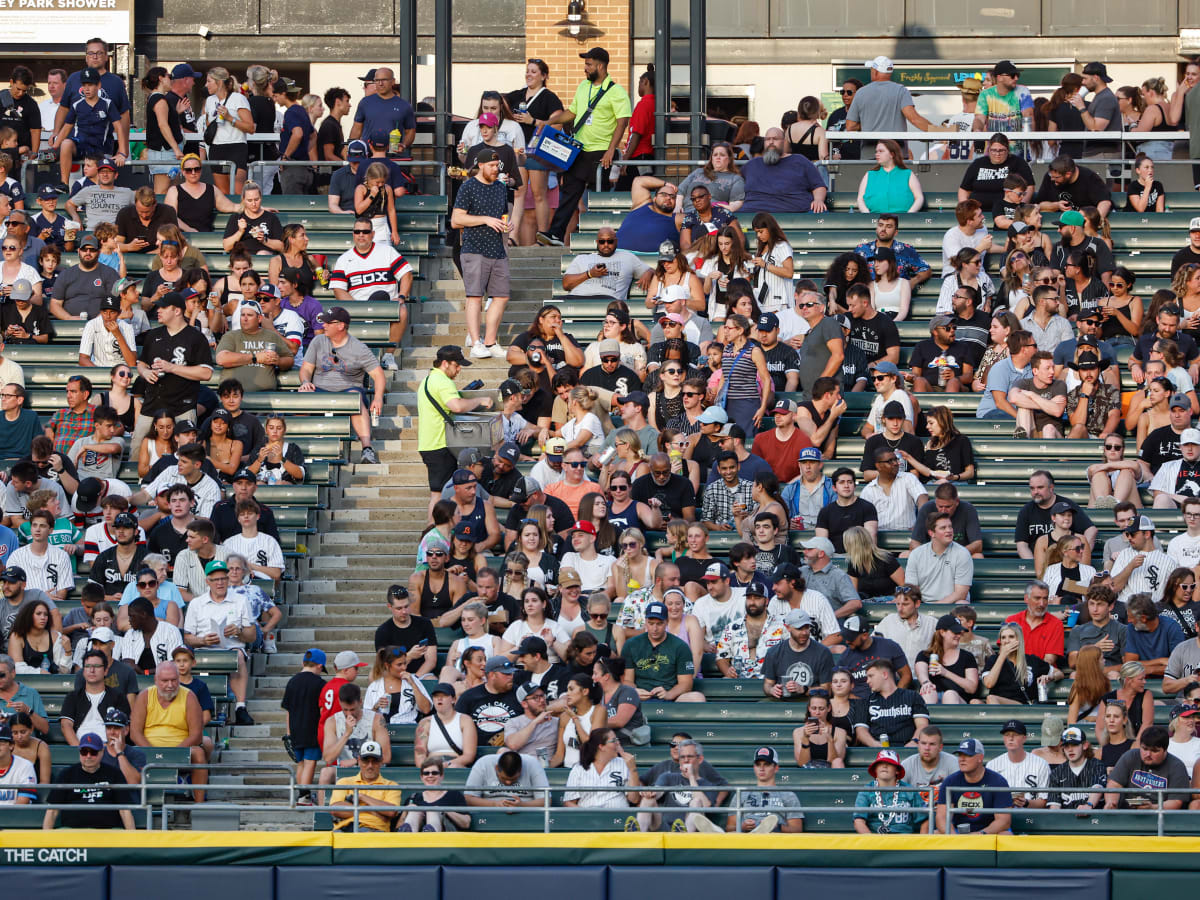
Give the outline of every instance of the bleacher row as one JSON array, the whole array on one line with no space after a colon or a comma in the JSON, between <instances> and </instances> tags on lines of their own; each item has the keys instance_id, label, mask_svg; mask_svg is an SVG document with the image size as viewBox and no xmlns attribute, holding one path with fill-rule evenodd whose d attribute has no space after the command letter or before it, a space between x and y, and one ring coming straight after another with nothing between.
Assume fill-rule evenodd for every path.
<instances>
[{"instance_id":1,"label":"bleacher row","mask_svg":"<svg viewBox=\"0 0 1200 900\"><path fill-rule=\"evenodd\" d=\"M338 469L349 462L349 415L358 409L357 396L298 392L298 366L280 376L280 391L245 394L243 408L258 415L279 414L286 418L288 439L302 448L306 461L306 480L300 485L260 485L255 496L273 509L284 554L291 562L275 597L282 606L296 601L295 563L307 554L306 540L317 531L317 513L329 505L329 490L338 484ZM46 424L53 413L64 406L66 378L78 374L88 377L97 393L112 385L108 369L78 367L78 344L85 322L78 320L54 321L56 339L50 344L6 345L5 355L23 366L29 404ZM328 213L325 197L271 196L270 203L284 224L303 222L310 237L310 254L326 254L328 268L351 245L349 218ZM434 269L429 265L431 249L437 249L447 204L445 196L409 196L398 201L398 221L402 236L401 251L413 267L418 284ZM64 744L57 720L64 696L72 688L73 676L22 676L18 679L39 691L52 724L49 740L55 771L79 759L76 750ZM209 732L224 725L226 708L233 703L227 676L237 668L232 653L217 651L198 651L195 675L205 681L218 705L218 714ZM354 319L350 332L372 347L387 343L389 323L395 320L396 305L352 301L343 303ZM187 235L190 241L205 254L214 279L226 272L220 232ZM29 813L6 806L0 814L0 827L40 827L42 808ZM188 753L175 747L148 750L148 761L169 766L188 762ZM137 278L149 272L149 256L126 254L128 274ZM120 478L131 486L137 483L136 454L121 467ZM153 784L175 784L177 771L158 769L146 780ZM64 613L78 605L78 588L84 579L77 577L77 589L60 607ZM326 307L333 304L332 292L318 288L317 297ZM214 388L224 376L218 368L207 385ZM62 268L76 263L75 254L64 254ZM35 197L28 196L27 208L37 209ZM152 678L141 677L140 687L152 685ZM162 795L161 788L150 796L155 803ZM266 256L261 263L265 275Z\"/></svg>"}]
</instances>

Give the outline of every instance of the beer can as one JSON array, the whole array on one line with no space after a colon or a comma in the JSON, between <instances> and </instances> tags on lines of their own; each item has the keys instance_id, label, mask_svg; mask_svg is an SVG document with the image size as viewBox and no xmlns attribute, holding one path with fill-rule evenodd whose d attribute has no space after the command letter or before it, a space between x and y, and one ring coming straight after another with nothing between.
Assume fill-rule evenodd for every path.
<instances>
[{"instance_id":1,"label":"beer can","mask_svg":"<svg viewBox=\"0 0 1200 900\"><path fill-rule=\"evenodd\" d=\"M890 740L889 735L885 733L881 735L880 739L881 747L886 748L890 748Z\"/></svg>"},{"instance_id":2,"label":"beer can","mask_svg":"<svg viewBox=\"0 0 1200 900\"><path fill-rule=\"evenodd\" d=\"M1044 704L1048 702L1048 688L1046 683L1039 681L1038 686L1038 695L1039 703Z\"/></svg>"}]
</instances>

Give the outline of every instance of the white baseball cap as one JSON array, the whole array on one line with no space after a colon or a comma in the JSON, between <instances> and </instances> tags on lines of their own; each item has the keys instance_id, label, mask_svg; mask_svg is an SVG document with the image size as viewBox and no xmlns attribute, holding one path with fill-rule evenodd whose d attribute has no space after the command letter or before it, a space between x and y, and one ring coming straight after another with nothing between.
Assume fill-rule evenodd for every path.
<instances>
[{"instance_id":1,"label":"white baseball cap","mask_svg":"<svg viewBox=\"0 0 1200 900\"><path fill-rule=\"evenodd\" d=\"M867 68L884 73L889 73L893 71L893 63L891 59L883 55L879 55L873 59L866 62Z\"/></svg>"},{"instance_id":2,"label":"white baseball cap","mask_svg":"<svg viewBox=\"0 0 1200 900\"><path fill-rule=\"evenodd\" d=\"M1189 226L1189 231L1200 231L1200 216L1191 218Z\"/></svg>"},{"instance_id":3,"label":"white baseball cap","mask_svg":"<svg viewBox=\"0 0 1200 900\"><path fill-rule=\"evenodd\" d=\"M1180 446L1187 444L1196 444L1200 445L1200 430L1193 428L1188 428L1183 431L1180 436L1179 441Z\"/></svg>"}]
</instances>

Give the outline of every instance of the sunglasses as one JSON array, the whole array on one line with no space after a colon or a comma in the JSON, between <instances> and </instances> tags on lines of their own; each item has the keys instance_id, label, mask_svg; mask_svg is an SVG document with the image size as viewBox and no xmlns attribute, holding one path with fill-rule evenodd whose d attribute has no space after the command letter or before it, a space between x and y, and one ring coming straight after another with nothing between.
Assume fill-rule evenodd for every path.
<instances>
[{"instance_id":1,"label":"sunglasses","mask_svg":"<svg viewBox=\"0 0 1200 900\"><path fill-rule=\"evenodd\" d=\"M819 306L819 303L812 302L803 303L797 304L797 308L802 309L807 309Z\"/></svg>"},{"instance_id":2,"label":"sunglasses","mask_svg":"<svg viewBox=\"0 0 1200 900\"><path fill-rule=\"evenodd\" d=\"M621 361L619 356L604 356L600 358L602 363L617 362Z\"/></svg>"},{"instance_id":3,"label":"sunglasses","mask_svg":"<svg viewBox=\"0 0 1200 900\"><path fill-rule=\"evenodd\" d=\"M607 613L601 612L599 613L589 613L589 619L593 619L602 620L607 618Z\"/></svg>"},{"instance_id":4,"label":"sunglasses","mask_svg":"<svg viewBox=\"0 0 1200 900\"><path fill-rule=\"evenodd\" d=\"M1104 449L1109 450L1121 450L1124 448L1122 444L1105 444Z\"/></svg>"},{"instance_id":5,"label":"sunglasses","mask_svg":"<svg viewBox=\"0 0 1200 900\"><path fill-rule=\"evenodd\" d=\"M616 245L616 240L614 239L597 239L597 245Z\"/></svg>"},{"instance_id":6,"label":"sunglasses","mask_svg":"<svg viewBox=\"0 0 1200 900\"><path fill-rule=\"evenodd\" d=\"M355 229L351 232L356 235L371 235L374 233L373 229Z\"/></svg>"},{"instance_id":7,"label":"sunglasses","mask_svg":"<svg viewBox=\"0 0 1200 900\"><path fill-rule=\"evenodd\" d=\"M439 770L430 770L428 771L423 771L420 773L421 777L436 777L442 774Z\"/></svg>"},{"instance_id":8,"label":"sunglasses","mask_svg":"<svg viewBox=\"0 0 1200 900\"><path fill-rule=\"evenodd\" d=\"M1190 592L1194 590L1196 586L1194 583L1189 583L1185 584L1180 584L1179 586L1182 590Z\"/></svg>"},{"instance_id":9,"label":"sunglasses","mask_svg":"<svg viewBox=\"0 0 1200 900\"><path fill-rule=\"evenodd\" d=\"M852 89L846 90L848 89L842 89L839 93L844 96L845 95L853 95L856 91Z\"/></svg>"},{"instance_id":10,"label":"sunglasses","mask_svg":"<svg viewBox=\"0 0 1200 900\"><path fill-rule=\"evenodd\" d=\"M154 587L158 583L156 579L149 580L136 582L138 587Z\"/></svg>"},{"instance_id":11,"label":"sunglasses","mask_svg":"<svg viewBox=\"0 0 1200 900\"><path fill-rule=\"evenodd\" d=\"M682 394L685 397L698 397L703 396L702 392L694 391L683 391Z\"/></svg>"},{"instance_id":12,"label":"sunglasses","mask_svg":"<svg viewBox=\"0 0 1200 900\"><path fill-rule=\"evenodd\" d=\"M12 251L14 252L20 249L15 245L5 245L2 249L6 252Z\"/></svg>"},{"instance_id":13,"label":"sunglasses","mask_svg":"<svg viewBox=\"0 0 1200 900\"><path fill-rule=\"evenodd\" d=\"M115 377L131 377L131 372L128 370L118 370L115 374L114 372Z\"/></svg>"},{"instance_id":14,"label":"sunglasses","mask_svg":"<svg viewBox=\"0 0 1200 900\"><path fill-rule=\"evenodd\" d=\"M683 370L679 368L665 368L661 371L665 374L677 375L683 373Z\"/></svg>"},{"instance_id":15,"label":"sunglasses","mask_svg":"<svg viewBox=\"0 0 1200 900\"><path fill-rule=\"evenodd\" d=\"M188 167L183 167L182 170L185 173L197 173L201 171L201 166L190 166Z\"/></svg>"},{"instance_id":16,"label":"sunglasses","mask_svg":"<svg viewBox=\"0 0 1200 900\"><path fill-rule=\"evenodd\" d=\"M91 748L84 747L80 747L79 750L80 755L85 756L100 756L102 751Z\"/></svg>"},{"instance_id":17,"label":"sunglasses","mask_svg":"<svg viewBox=\"0 0 1200 900\"><path fill-rule=\"evenodd\" d=\"M609 489L611 491L625 491L629 490L629 484L610 484Z\"/></svg>"},{"instance_id":18,"label":"sunglasses","mask_svg":"<svg viewBox=\"0 0 1200 900\"><path fill-rule=\"evenodd\" d=\"M572 461L574 462L564 463L568 467L577 469L586 467L587 463L586 461Z\"/></svg>"},{"instance_id":19,"label":"sunglasses","mask_svg":"<svg viewBox=\"0 0 1200 900\"><path fill-rule=\"evenodd\" d=\"M626 542L622 542L620 546L624 549L636 549L641 545L635 541L628 541Z\"/></svg>"},{"instance_id":20,"label":"sunglasses","mask_svg":"<svg viewBox=\"0 0 1200 900\"><path fill-rule=\"evenodd\" d=\"M446 551L440 550L427 550L427 557L443 557L447 556Z\"/></svg>"},{"instance_id":21,"label":"sunglasses","mask_svg":"<svg viewBox=\"0 0 1200 900\"><path fill-rule=\"evenodd\" d=\"M526 571L519 569L506 569L506 575L515 577L524 575Z\"/></svg>"},{"instance_id":22,"label":"sunglasses","mask_svg":"<svg viewBox=\"0 0 1200 900\"><path fill-rule=\"evenodd\" d=\"M872 377L873 382L880 382L890 377L894 377L887 374L880 374Z\"/></svg>"}]
</instances>

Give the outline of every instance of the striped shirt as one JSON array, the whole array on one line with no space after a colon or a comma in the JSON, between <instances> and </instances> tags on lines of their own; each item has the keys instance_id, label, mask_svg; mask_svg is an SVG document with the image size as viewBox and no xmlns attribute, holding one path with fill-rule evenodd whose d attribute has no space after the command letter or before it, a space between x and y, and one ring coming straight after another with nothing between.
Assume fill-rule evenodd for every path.
<instances>
[{"instance_id":1,"label":"striped shirt","mask_svg":"<svg viewBox=\"0 0 1200 900\"><path fill-rule=\"evenodd\" d=\"M757 382L757 369L753 357L753 348L758 346L756 342L747 341L740 350L735 351L731 343L725 346L722 361L722 372L728 385L727 400L759 400L762 396L762 389Z\"/></svg>"},{"instance_id":2,"label":"striped shirt","mask_svg":"<svg viewBox=\"0 0 1200 900\"><path fill-rule=\"evenodd\" d=\"M1161 601L1168 576L1180 564L1168 553L1158 549L1145 554L1145 559L1132 573L1118 598L1121 603L1126 603L1131 596L1140 593L1149 593L1154 603ZM1142 552L1129 547L1120 552L1113 561L1112 572L1114 578L1125 571Z\"/></svg>"},{"instance_id":3,"label":"striped shirt","mask_svg":"<svg viewBox=\"0 0 1200 900\"><path fill-rule=\"evenodd\" d=\"M630 806L623 790L630 784L630 770L622 757L615 757L607 763L602 771L597 772L594 764L586 768L579 764L574 765L569 774L563 799L567 801L577 801L580 808L624 808ZM583 787L608 787L617 789L606 791L581 791L576 789Z\"/></svg>"},{"instance_id":4,"label":"striped shirt","mask_svg":"<svg viewBox=\"0 0 1200 900\"><path fill-rule=\"evenodd\" d=\"M1020 788L1045 788L1049 785L1050 773L1049 764L1040 757L1027 752L1022 762L1012 762L1007 753L988 762L986 767L1004 778L1014 790L1015 795ZM1046 799L1048 795L1045 790L1039 791L1025 791L1026 800L1037 798Z\"/></svg>"}]
</instances>

